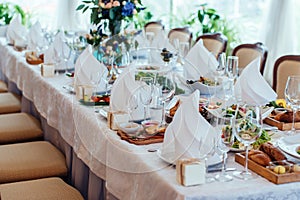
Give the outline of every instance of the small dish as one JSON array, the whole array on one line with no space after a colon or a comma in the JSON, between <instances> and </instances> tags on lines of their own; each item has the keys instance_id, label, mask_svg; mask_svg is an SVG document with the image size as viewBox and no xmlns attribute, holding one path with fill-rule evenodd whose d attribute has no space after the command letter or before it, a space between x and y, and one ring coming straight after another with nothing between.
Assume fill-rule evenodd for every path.
<instances>
[{"instance_id":1,"label":"small dish","mask_svg":"<svg viewBox=\"0 0 300 200\"><path fill-rule=\"evenodd\" d=\"M150 135L153 135L157 133L160 123L159 121L153 120L146 120L141 123L146 133Z\"/></svg>"},{"instance_id":2,"label":"small dish","mask_svg":"<svg viewBox=\"0 0 300 200\"><path fill-rule=\"evenodd\" d=\"M132 122L127 122L119 124L119 129L127 134L132 135L134 134L135 135L139 129L140 127L140 125L136 123Z\"/></svg>"},{"instance_id":3,"label":"small dish","mask_svg":"<svg viewBox=\"0 0 300 200\"><path fill-rule=\"evenodd\" d=\"M192 89L197 90L197 89L199 90L201 95L214 95L212 94L216 93L222 89L222 86L221 85L213 86L209 86L204 84L200 82L196 82L192 84L190 84L190 85Z\"/></svg>"}]
</instances>

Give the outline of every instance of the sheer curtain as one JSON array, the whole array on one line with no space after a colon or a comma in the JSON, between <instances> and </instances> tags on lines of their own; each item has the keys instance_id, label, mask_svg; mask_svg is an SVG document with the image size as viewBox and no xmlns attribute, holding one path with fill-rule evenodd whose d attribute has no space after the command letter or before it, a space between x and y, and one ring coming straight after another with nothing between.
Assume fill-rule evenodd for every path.
<instances>
[{"instance_id":1,"label":"sheer curtain","mask_svg":"<svg viewBox=\"0 0 300 200\"><path fill-rule=\"evenodd\" d=\"M79 31L88 32L89 30L90 14L91 13L87 11L87 12L83 14L82 11L76 11L77 6L81 3L81 0L65 0L61 1L58 1L58 13L57 28L61 28L62 27L66 30Z\"/></svg>"},{"instance_id":2,"label":"sheer curtain","mask_svg":"<svg viewBox=\"0 0 300 200\"><path fill-rule=\"evenodd\" d=\"M275 1L270 1L269 11L264 23L263 22L262 35L262 39L261 39L268 48L269 52L268 53L268 57L265 69L264 74L265 79L272 85L274 63L280 56L290 54L295 54L297 45L297 35L294 29L296 24L295 23L295 11L294 13L295 4L294 0L277 0Z\"/></svg>"}]
</instances>

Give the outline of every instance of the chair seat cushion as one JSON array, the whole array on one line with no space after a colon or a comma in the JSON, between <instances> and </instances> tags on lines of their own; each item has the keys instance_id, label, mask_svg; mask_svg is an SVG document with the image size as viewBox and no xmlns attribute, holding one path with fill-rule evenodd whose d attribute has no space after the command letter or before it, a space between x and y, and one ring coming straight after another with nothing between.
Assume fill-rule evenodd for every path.
<instances>
[{"instance_id":1,"label":"chair seat cushion","mask_svg":"<svg viewBox=\"0 0 300 200\"><path fill-rule=\"evenodd\" d=\"M34 179L56 176L60 177L62 176L66 176L67 170L65 158L63 154L56 148L48 142L44 141L36 141L38 142L16 143L18 144L0 145L0 183L14 182L19 181Z\"/></svg>"},{"instance_id":2,"label":"chair seat cushion","mask_svg":"<svg viewBox=\"0 0 300 200\"><path fill-rule=\"evenodd\" d=\"M7 92L8 90L7 84L3 81L0 80L0 93Z\"/></svg>"},{"instance_id":3,"label":"chair seat cushion","mask_svg":"<svg viewBox=\"0 0 300 200\"><path fill-rule=\"evenodd\" d=\"M79 192L74 188L65 183L62 179L55 177L51 178L47 178L28 181L24 181L20 182L4 184L0 185L1 200L45 200L83 200L83 198Z\"/></svg>"},{"instance_id":4,"label":"chair seat cushion","mask_svg":"<svg viewBox=\"0 0 300 200\"><path fill-rule=\"evenodd\" d=\"M4 114L0 115L0 144L4 144L11 143L27 141L40 139L43 136L41 126L38 120L32 116L26 113L13 113L11 114Z\"/></svg>"},{"instance_id":5,"label":"chair seat cushion","mask_svg":"<svg viewBox=\"0 0 300 200\"><path fill-rule=\"evenodd\" d=\"M21 98L16 95L9 92L7 93L0 93L0 114L13 113L20 112L21 110Z\"/></svg>"}]
</instances>

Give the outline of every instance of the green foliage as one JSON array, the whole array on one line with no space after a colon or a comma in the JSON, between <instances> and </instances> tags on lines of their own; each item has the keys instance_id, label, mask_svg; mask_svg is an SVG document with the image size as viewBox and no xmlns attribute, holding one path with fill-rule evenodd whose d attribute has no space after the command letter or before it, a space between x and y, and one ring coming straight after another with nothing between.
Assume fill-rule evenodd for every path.
<instances>
[{"instance_id":1,"label":"green foliage","mask_svg":"<svg viewBox=\"0 0 300 200\"><path fill-rule=\"evenodd\" d=\"M226 18L222 18L215 9L211 8L207 8L207 4L200 4L197 12L192 14L185 19L182 20L181 24L185 25L189 25L194 30L194 36L197 37L202 34L209 33L213 33L220 32L224 34L228 39L227 52L227 54L231 54L232 49L240 40L238 36L238 32L236 27L232 24L229 23Z\"/></svg>"},{"instance_id":2,"label":"green foliage","mask_svg":"<svg viewBox=\"0 0 300 200\"><path fill-rule=\"evenodd\" d=\"M29 15L26 14L22 8L18 5L10 3L0 3L0 25L5 25L9 24L15 14L20 14L22 20L22 24L25 25L28 23Z\"/></svg>"}]
</instances>

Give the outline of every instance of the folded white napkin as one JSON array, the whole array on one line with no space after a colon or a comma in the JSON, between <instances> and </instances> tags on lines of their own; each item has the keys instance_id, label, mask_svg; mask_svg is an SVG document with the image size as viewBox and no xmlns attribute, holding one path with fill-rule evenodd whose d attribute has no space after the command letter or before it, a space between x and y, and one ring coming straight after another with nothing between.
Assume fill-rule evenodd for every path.
<instances>
[{"instance_id":1,"label":"folded white napkin","mask_svg":"<svg viewBox=\"0 0 300 200\"><path fill-rule=\"evenodd\" d=\"M189 158L193 157L197 159L200 155L199 151L205 150L203 145L200 149L200 140L206 146L211 147L213 144L211 138L216 138L217 134L209 123L200 115L199 110L199 99L200 95L198 90L197 90L189 96L181 97L181 103L175 115L171 124L167 128L161 150L161 155L165 158L172 159L172 162L174 162L178 159L186 157Z\"/></svg>"},{"instance_id":2,"label":"folded white napkin","mask_svg":"<svg viewBox=\"0 0 300 200\"><path fill-rule=\"evenodd\" d=\"M37 22L30 28L28 36L28 48L26 49L35 50L36 50L38 46L41 46L46 45L45 42L42 31L41 24L38 22Z\"/></svg>"},{"instance_id":3,"label":"folded white napkin","mask_svg":"<svg viewBox=\"0 0 300 200\"><path fill-rule=\"evenodd\" d=\"M71 49L70 48L66 43L65 40L66 42L64 31L60 31L55 37L55 38L53 42L47 50L45 51L44 56L44 63L55 63L55 69L58 70L62 70L66 69L66 67L64 61L64 52L63 52L64 50L66 54L70 53Z\"/></svg>"},{"instance_id":4,"label":"folded white napkin","mask_svg":"<svg viewBox=\"0 0 300 200\"><path fill-rule=\"evenodd\" d=\"M75 64L74 84L76 88L81 85L89 85L94 86L99 83L98 88L99 90L104 91L105 89L105 82L100 80L103 80L103 77L107 76L108 72L108 71L107 67L102 64L104 63L101 63L93 56L92 47L90 44L80 55L77 60Z\"/></svg>"},{"instance_id":5,"label":"folded white napkin","mask_svg":"<svg viewBox=\"0 0 300 200\"><path fill-rule=\"evenodd\" d=\"M150 46L150 47L154 48L161 49L165 48L171 52L176 52L176 50L174 46L169 42L169 40L166 35L164 31L163 30L159 32L154 36L152 43L151 41Z\"/></svg>"},{"instance_id":6,"label":"folded white napkin","mask_svg":"<svg viewBox=\"0 0 300 200\"><path fill-rule=\"evenodd\" d=\"M21 23L21 17L20 15L16 15L11 21L9 25L8 24L7 33L7 39L8 43L17 45L18 47L18 44L27 44L27 34L28 34L27 30Z\"/></svg>"},{"instance_id":7,"label":"folded white napkin","mask_svg":"<svg viewBox=\"0 0 300 200\"><path fill-rule=\"evenodd\" d=\"M186 56L185 59L191 64L188 64L184 65L184 70L185 70L184 74L186 79L199 80L200 76L204 76L206 77L211 75L216 69L218 65L218 62L214 55L209 52L204 46L202 40L199 40L190 50Z\"/></svg>"},{"instance_id":8,"label":"folded white napkin","mask_svg":"<svg viewBox=\"0 0 300 200\"><path fill-rule=\"evenodd\" d=\"M274 91L266 81L259 71L260 63L260 58L258 57L246 66L237 81L235 85L235 90L236 96L242 100L242 102L252 105L264 105L276 99L277 95Z\"/></svg>"},{"instance_id":9,"label":"folded white napkin","mask_svg":"<svg viewBox=\"0 0 300 200\"><path fill-rule=\"evenodd\" d=\"M124 69L124 70L116 80L114 84L113 85L111 92L110 110L113 111L119 111L128 112L128 107L129 101L131 97L137 90L140 86L135 80L135 71L133 67L128 67ZM135 117L138 118L140 117Z\"/></svg>"}]
</instances>

